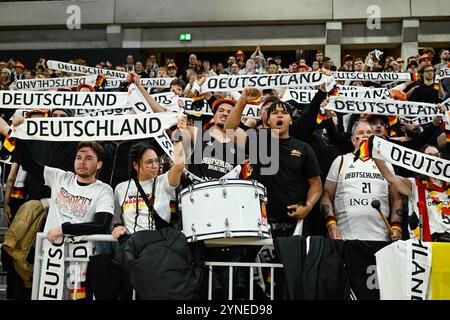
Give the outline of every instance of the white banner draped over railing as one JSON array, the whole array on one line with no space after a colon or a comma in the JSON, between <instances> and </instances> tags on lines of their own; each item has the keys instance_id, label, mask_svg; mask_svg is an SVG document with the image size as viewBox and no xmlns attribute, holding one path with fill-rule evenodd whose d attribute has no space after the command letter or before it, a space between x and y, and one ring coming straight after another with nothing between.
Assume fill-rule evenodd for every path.
<instances>
[{"instance_id":1,"label":"white banner draped over railing","mask_svg":"<svg viewBox=\"0 0 450 320\"><path fill-rule=\"evenodd\" d=\"M122 115L112 116L99 116L94 118L84 117L44 118L31 118L25 119L24 123L17 127L13 127L11 136L17 138L28 140L67 141L107 141L126 140L141 139L151 137L156 137L164 130L176 124L178 115L174 113L159 113L157 114Z\"/></svg>"},{"instance_id":2,"label":"white banner draped over railing","mask_svg":"<svg viewBox=\"0 0 450 320\"><path fill-rule=\"evenodd\" d=\"M63 300L64 292L64 282L65 260L65 249L63 237L61 237L61 242L53 244L44 239L43 242L43 250L44 252L42 262L38 295L38 300Z\"/></svg>"},{"instance_id":3,"label":"white banner draped over railing","mask_svg":"<svg viewBox=\"0 0 450 320\"><path fill-rule=\"evenodd\" d=\"M445 181L450 182L450 161L412 150L390 142L375 136L373 142L372 156L375 158L380 159L415 172Z\"/></svg>"},{"instance_id":4,"label":"white banner draped over railing","mask_svg":"<svg viewBox=\"0 0 450 320\"><path fill-rule=\"evenodd\" d=\"M71 77L49 78L32 79L22 80L17 80L14 85L13 90L42 90L62 88L71 87L76 87L81 84L86 84L94 86L96 81L96 76L82 76L78 77Z\"/></svg>"},{"instance_id":5,"label":"white banner draped over railing","mask_svg":"<svg viewBox=\"0 0 450 320\"><path fill-rule=\"evenodd\" d=\"M72 109L95 109L118 108L122 108L127 106L128 93L124 92L81 92L59 91L0 91L0 108L15 109L55 108Z\"/></svg>"}]
</instances>

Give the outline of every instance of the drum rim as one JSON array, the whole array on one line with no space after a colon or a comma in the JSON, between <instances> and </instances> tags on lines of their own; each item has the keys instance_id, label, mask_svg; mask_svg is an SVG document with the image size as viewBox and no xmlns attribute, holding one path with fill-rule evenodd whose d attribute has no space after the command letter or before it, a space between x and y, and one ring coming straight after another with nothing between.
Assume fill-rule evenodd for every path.
<instances>
[{"instance_id":1,"label":"drum rim","mask_svg":"<svg viewBox=\"0 0 450 320\"><path fill-rule=\"evenodd\" d=\"M201 190L206 188L213 187L222 187L221 183L220 185L220 180L210 180L212 181L207 181L191 185L192 187L192 192ZM232 182L228 184L234 186L238 185L253 186L253 181L255 180L232 179L227 179L227 182ZM264 195L267 191L266 188L263 184L258 181L257 182L257 188L262 190ZM191 191L188 185L188 187L183 189L180 193L180 197L183 197L186 193L190 193ZM247 183L242 183L242 182L246 182ZM214 183L212 184L209 183Z\"/></svg>"},{"instance_id":2,"label":"drum rim","mask_svg":"<svg viewBox=\"0 0 450 320\"><path fill-rule=\"evenodd\" d=\"M212 235L223 235L225 231L220 231L216 232L212 232L199 234L195 234L195 236L198 240L196 241L208 240L212 239L210 238L206 239L198 239L201 237ZM254 233L256 234L260 232L258 229L258 231L252 230L240 230L236 231L230 231L233 236L232 238L247 237L249 237L249 235L239 236L240 235L235 235L235 233L242 233L246 232L247 233ZM270 231L261 231L261 233L267 235L271 238L271 234ZM192 234L188 236L188 235L185 234L185 236L188 241L193 238ZM225 237L220 237L218 238L212 238L213 239L221 239ZM260 237L256 236L254 237L261 238L268 238L266 237Z\"/></svg>"}]
</instances>

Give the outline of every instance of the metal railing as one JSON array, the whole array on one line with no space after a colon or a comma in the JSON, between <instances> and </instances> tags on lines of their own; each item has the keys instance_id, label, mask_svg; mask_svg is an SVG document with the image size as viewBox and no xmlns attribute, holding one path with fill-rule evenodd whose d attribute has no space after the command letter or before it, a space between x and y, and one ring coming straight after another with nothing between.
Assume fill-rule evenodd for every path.
<instances>
[{"instance_id":1,"label":"metal railing","mask_svg":"<svg viewBox=\"0 0 450 320\"><path fill-rule=\"evenodd\" d=\"M245 262L218 262L208 261L204 263L208 269L208 300L212 300L213 284L213 269L216 267L228 267L228 299L233 300L233 268L249 268L249 300L254 300L254 274L255 268L270 268L271 275L270 290L270 299L274 301L275 297L274 289L275 275L274 269L284 267L279 263L267 263ZM238 245L259 246L273 246L272 239L244 238L230 238L226 239L204 240L206 247L217 247ZM37 300L40 286L40 279L43 255L43 242L46 236L42 233L38 233L36 239L36 245L33 274L32 295L32 300ZM117 242L111 235L89 235L87 236L77 237L77 240L82 241L109 242ZM78 263L83 262L88 262L90 258L66 258L65 261ZM73 296L76 301L77 295L78 284L75 282ZM135 292L133 292L133 299L136 297Z\"/></svg>"}]
</instances>

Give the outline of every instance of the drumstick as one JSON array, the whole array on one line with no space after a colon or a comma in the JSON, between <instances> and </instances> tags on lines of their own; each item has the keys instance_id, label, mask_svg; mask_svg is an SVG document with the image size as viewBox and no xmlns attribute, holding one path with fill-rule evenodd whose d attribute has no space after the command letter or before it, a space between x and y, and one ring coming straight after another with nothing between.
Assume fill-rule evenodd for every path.
<instances>
[{"instance_id":1,"label":"drumstick","mask_svg":"<svg viewBox=\"0 0 450 320\"><path fill-rule=\"evenodd\" d=\"M392 236L393 232L393 231L390 225L385 216L382 212L380 207L381 205L379 200L374 199L373 201L372 199L371 206L375 209L376 209L382 219L384 223L387 226Z\"/></svg>"}]
</instances>

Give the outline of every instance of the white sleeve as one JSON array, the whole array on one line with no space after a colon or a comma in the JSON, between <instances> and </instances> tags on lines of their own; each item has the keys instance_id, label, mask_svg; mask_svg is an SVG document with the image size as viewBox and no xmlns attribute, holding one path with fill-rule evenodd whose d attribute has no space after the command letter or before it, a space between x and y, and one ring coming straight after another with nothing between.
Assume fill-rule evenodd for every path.
<instances>
[{"instance_id":1,"label":"white sleeve","mask_svg":"<svg viewBox=\"0 0 450 320\"><path fill-rule=\"evenodd\" d=\"M45 184L51 188L53 183L55 183L57 180L58 179L66 174L66 171L61 170L56 168L45 166L44 167L43 175Z\"/></svg>"},{"instance_id":2,"label":"white sleeve","mask_svg":"<svg viewBox=\"0 0 450 320\"><path fill-rule=\"evenodd\" d=\"M163 185L163 190L166 192L170 199L175 199L175 193L176 187L172 187L169 182L168 176L168 172L167 172L163 174L160 179L158 179Z\"/></svg>"},{"instance_id":3,"label":"white sleeve","mask_svg":"<svg viewBox=\"0 0 450 320\"><path fill-rule=\"evenodd\" d=\"M120 216L121 214L121 206L123 202L124 198L125 195L121 194L122 192L122 187L121 189L122 184L118 184L115 189L114 192L114 216L113 223L122 223Z\"/></svg>"},{"instance_id":4,"label":"white sleeve","mask_svg":"<svg viewBox=\"0 0 450 320\"><path fill-rule=\"evenodd\" d=\"M101 191L98 196L100 200L101 201L97 201L95 211L96 213L101 212L107 212L113 215L114 215L114 197L112 188L108 185L105 185Z\"/></svg>"},{"instance_id":5,"label":"white sleeve","mask_svg":"<svg viewBox=\"0 0 450 320\"><path fill-rule=\"evenodd\" d=\"M344 156L338 156L333 162L329 170L326 180L330 180L331 181L336 182L338 181L339 171L341 163L341 161L344 161Z\"/></svg>"},{"instance_id":6,"label":"white sleeve","mask_svg":"<svg viewBox=\"0 0 450 320\"><path fill-rule=\"evenodd\" d=\"M404 83L401 84L396 86L392 89L395 89L403 91L407 88L406 87Z\"/></svg>"}]
</instances>

